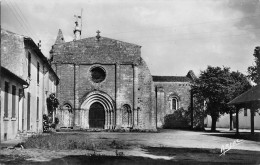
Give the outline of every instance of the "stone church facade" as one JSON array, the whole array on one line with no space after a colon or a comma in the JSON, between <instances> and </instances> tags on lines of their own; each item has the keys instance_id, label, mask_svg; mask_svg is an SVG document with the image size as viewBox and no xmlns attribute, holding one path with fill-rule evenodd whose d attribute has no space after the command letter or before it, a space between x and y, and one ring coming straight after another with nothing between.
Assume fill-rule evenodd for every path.
<instances>
[{"instance_id":1,"label":"stone church facade","mask_svg":"<svg viewBox=\"0 0 260 165\"><path fill-rule=\"evenodd\" d=\"M81 31L75 28L74 32L75 36L74 40L70 42L66 42L60 29L55 43L50 51L52 67L60 79L60 83L57 87L57 94L60 104L56 114L60 121L59 127L78 129L130 129L153 130L163 126L164 122L163 116L172 112L167 109L169 96L178 99L178 106L182 106L187 109L190 101L189 85L191 78L185 77L185 86L178 86L178 82L168 82L168 84L152 76L145 62L141 56L141 46L120 41L100 36L98 30L97 36L88 38L79 39ZM170 90L171 86L175 87ZM161 89L163 89L163 95Z\"/></svg>"},{"instance_id":2,"label":"stone church facade","mask_svg":"<svg viewBox=\"0 0 260 165\"><path fill-rule=\"evenodd\" d=\"M57 111L57 115L60 120L60 127L69 127L87 129L95 128L106 129L119 129L123 128L144 129L156 129L156 117L154 105L154 97L152 77L150 72L145 62L141 56L141 46L99 36L77 40L69 42L65 42L60 29L56 42L53 46L51 52L52 62L52 66L60 79L60 83L57 89L57 96L60 103L60 107Z\"/></svg>"}]
</instances>

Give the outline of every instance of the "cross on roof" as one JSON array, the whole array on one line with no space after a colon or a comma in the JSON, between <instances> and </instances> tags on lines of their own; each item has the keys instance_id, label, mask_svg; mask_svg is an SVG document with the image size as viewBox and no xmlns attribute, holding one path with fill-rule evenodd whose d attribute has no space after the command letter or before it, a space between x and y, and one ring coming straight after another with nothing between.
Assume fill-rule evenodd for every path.
<instances>
[{"instance_id":1,"label":"cross on roof","mask_svg":"<svg viewBox=\"0 0 260 165\"><path fill-rule=\"evenodd\" d=\"M97 39L98 40L101 38L100 33L102 33L98 30L96 31L97 35L96 37Z\"/></svg>"}]
</instances>

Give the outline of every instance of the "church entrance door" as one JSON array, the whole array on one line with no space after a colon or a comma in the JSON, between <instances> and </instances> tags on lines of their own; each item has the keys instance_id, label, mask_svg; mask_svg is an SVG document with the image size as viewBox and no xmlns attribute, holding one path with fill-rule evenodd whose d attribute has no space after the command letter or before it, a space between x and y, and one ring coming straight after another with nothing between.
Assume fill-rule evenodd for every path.
<instances>
[{"instance_id":1,"label":"church entrance door","mask_svg":"<svg viewBox=\"0 0 260 165\"><path fill-rule=\"evenodd\" d=\"M89 127L92 128L99 128L104 129L105 121L105 111L103 105L97 102L93 103L90 107L89 112Z\"/></svg>"}]
</instances>

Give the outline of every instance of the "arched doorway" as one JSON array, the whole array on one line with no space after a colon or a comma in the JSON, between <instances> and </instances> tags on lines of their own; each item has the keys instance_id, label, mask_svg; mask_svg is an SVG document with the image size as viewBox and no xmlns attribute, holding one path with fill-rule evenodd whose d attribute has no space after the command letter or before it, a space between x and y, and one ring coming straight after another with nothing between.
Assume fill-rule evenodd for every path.
<instances>
[{"instance_id":1,"label":"arched doorway","mask_svg":"<svg viewBox=\"0 0 260 165\"><path fill-rule=\"evenodd\" d=\"M110 129L114 129L115 127L115 123L114 102L109 95L103 92L99 91L93 91L84 97L84 100L80 107L81 111L80 113L81 119L80 126L87 129L90 128L97 128ZM101 127L101 124L95 125L94 119L95 121L100 120L100 122L104 123ZM99 118L95 115L100 114L99 117L101 118ZM99 112L99 110L104 110L102 111ZM96 109L98 112L95 112ZM103 116L102 118L100 117Z\"/></svg>"},{"instance_id":2,"label":"arched doorway","mask_svg":"<svg viewBox=\"0 0 260 165\"><path fill-rule=\"evenodd\" d=\"M98 102L93 103L90 107L89 112L89 127L92 128L99 128L103 129L105 124L105 111L103 105Z\"/></svg>"}]
</instances>

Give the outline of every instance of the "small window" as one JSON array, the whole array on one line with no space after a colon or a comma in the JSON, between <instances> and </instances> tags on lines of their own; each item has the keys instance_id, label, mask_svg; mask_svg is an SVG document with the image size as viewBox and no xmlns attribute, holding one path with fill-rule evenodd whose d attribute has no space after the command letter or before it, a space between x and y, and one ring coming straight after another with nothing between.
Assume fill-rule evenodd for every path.
<instances>
[{"instance_id":1,"label":"small window","mask_svg":"<svg viewBox=\"0 0 260 165\"><path fill-rule=\"evenodd\" d=\"M175 97L174 97L170 99L171 109L172 110L177 110L178 108L178 99Z\"/></svg>"},{"instance_id":2,"label":"small window","mask_svg":"<svg viewBox=\"0 0 260 165\"><path fill-rule=\"evenodd\" d=\"M72 113L72 108L70 104L66 103L67 104L64 104L62 108L65 112L67 109L69 113Z\"/></svg>"},{"instance_id":3,"label":"small window","mask_svg":"<svg viewBox=\"0 0 260 165\"><path fill-rule=\"evenodd\" d=\"M12 88L12 118L15 118L16 114L15 115L16 111L15 113L16 109L16 86L13 85Z\"/></svg>"},{"instance_id":4,"label":"small window","mask_svg":"<svg viewBox=\"0 0 260 165\"><path fill-rule=\"evenodd\" d=\"M39 86L40 77L39 79L40 66L39 62L37 62L37 83Z\"/></svg>"},{"instance_id":5,"label":"small window","mask_svg":"<svg viewBox=\"0 0 260 165\"><path fill-rule=\"evenodd\" d=\"M244 116L247 116L247 110L248 109L244 108Z\"/></svg>"},{"instance_id":6,"label":"small window","mask_svg":"<svg viewBox=\"0 0 260 165\"><path fill-rule=\"evenodd\" d=\"M31 54L32 53L28 52L28 77L31 77Z\"/></svg>"}]
</instances>

